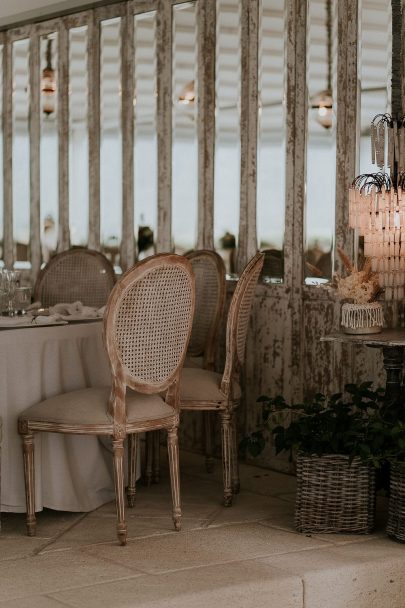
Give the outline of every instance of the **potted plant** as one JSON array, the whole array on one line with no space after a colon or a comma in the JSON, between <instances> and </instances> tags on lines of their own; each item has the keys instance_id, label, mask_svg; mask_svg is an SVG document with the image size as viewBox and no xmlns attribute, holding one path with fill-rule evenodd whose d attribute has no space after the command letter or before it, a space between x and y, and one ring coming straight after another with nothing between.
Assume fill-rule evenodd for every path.
<instances>
[{"instance_id":1,"label":"potted plant","mask_svg":"<svg viewBox=\"0 0 405 608\"><path fill-rule=\"evenodd\" d=\"M384 441L384 437L379 430L382 424L379 415L379 410L383 400L384 391L380 389L373 391L369 382L358 386L351 384L345 386L345 394L339 393L328 397L319 393L311 400L300 404L288 405L282 397L261 397L262 411L262 422L256 430L242 441L241 448L246 448L251 455L256 456L262 451L269 433L274 436L276 453L286 450L297 453L297 493L295 513L295 525L298 531L307 533L320 532L339 532L368 533L373 529L375 508L375 466L380 464ZM285 411L291 414L290 422L285 426L280 424L280 414L285 415Z\"/></svg>"},{"instance_id":2,"label":"potted plant","mask_svg":"<svg viewBox=\"0 0 405 608\"><path fill-rule=\"evenodd\" d=\"M331 286L336 292L339 298L345 302L342 305L342 311L341 324L345 333L354 334L379 333L384 325L384 318L382 306L376 300L381 291L377 273L372 272L371 260L366 258L360 269L352 263L344 252L339 249L338 252L348 276L344 276L336 274Z\"/></svg>"}]
</instances>

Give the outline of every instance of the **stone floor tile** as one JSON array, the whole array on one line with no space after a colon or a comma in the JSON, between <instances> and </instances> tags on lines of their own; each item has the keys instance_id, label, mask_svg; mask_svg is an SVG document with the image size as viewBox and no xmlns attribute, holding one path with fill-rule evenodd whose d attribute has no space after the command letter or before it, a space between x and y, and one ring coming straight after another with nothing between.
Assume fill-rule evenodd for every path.
<instances>
[{"instance_id":1,"label":"stone floor tile","mask_svg":"<svg viewBox=\"0 0 405 608\"><path fill-rule=\"evenodd\" d=\"M38 595L34 596L30 595L29 597L3 601L0 600L0 608L65 608L69 607L69 604L51 597L43 595Z\"/></svg>"},{"instance_id":2,"label":"stone floor tile","mask_svg":"<svg viewBox=\"0 0 405 608\"><path fill-rule=\"evenodd\" d=\"M122 581L61 592L53 595L57 599L64 601L74 608L139 608L206 608L210 606L216 606L220 608L302 608L303 592L301 578L284 575L278 571L261 563L247 561L223 565L219 568L210 566L167 574L146 576L134 579L127 579Z\"/></svg>"},{"instance_id":3,"label":"stone floor tile","mask_svg":"<svg viewBox=\"0 0 405 608\"><path fill-rule=\"evenodd\" d=\"M349 544L339 547L331 547L322 550L303 552L295 552L273 558L264 558L264 562L291 575L301 577L304 583L304 608L376 608L404 608L405 582L403 575L405 567L405 548L394 543L387 539L376 539L371 537L369 541Z\"/></svg>"},{"instance_id":4,"label":"stone floor tile","mask_svg":"<svg viewBox=\"0 0 405 608\"><path fill-rule=\"evenodd\" d=\"M82 518L85 514L81 513L72 513L47 509L37 513L37 531L36 538L51 538L56 536L68 529ZM2 513L1 518L1 533L8 536L20 536L26 534L25 513Z\"/></svg>"},{"instance_id":5,"label":"stone floor tile","mask_svg":"<svg viewBox=\"0 0 405 608\"><path fill-rule=\"evenodd\" d=\"M42 549L49 541L48 539L34 538L26 536L25 529L20 536L5 536L3 530L0 536L0 562L7 560L26 557L34 555Z\"/></svg>"},{"instance_id":6,"label":"stone floor tile","mask_svg":"<svg viewBox=\"0 0 405 608\"><path fill-rule=\"evenodd\" d=\"M242 492L234 498L234 503L230 509L222 506L215 512L210 522L210 525L266 520L278 522L281 521L292 521L294 509L292 504L274 497Z\"/></svg>"},{"instance_id":7,"label":"stone floor tile","mask_svg":"<svg viewBox=\"0 0 405 608\"><path fill-rule=\"evenodd\" d=\"M255 492L259 494L271 495L275 496L281 493L294 492L296 487L296 480L294 476L282 473L271 471L263 468L241 463L239 468L241 487L245 490ZM188 452L182 453L181 462L181 473L197 476L203 479L222 483L222 465L220 459L214 459L214 469L213 473L207 473L201 455ZM165 467L166 457L162 450L161 455L161 462Z\"/></svg>"},{"instance_id":8,"label":"stone floor tile","mask_svg":"<svg viewBox=\"0 0 405 608\"><path fill-rule=\"evenodd\" d=\"M173 533L135 540L129 543L125 551L120 551L121 547L115 545L107 546L87 547L82 550L101 557L107 557L120 564L129 566L148 573L155 573L218 563L218 564L245 559L252 559L260 556L276 554L325 546L326 543L257 524L237 524L187 532Z\"/></svg>"},{"instance_id":9,"label":"stone floor tile","mask_svg":"<svg viewBox=\"0 0 405 608\"><path fill-rule=\"evenodd\" d=\"M58 553L48 554L43 556L39 555L34 557L0 562L0 597L3 601L49 593L53 591L90 584L96 584L136 575L134 568L130 568L81 552L66 551ZM126 547L118 547L124 551Z\"/></svg>"},{"instance_id":10,"label":"stone floor tile","mask_svg":"<svg viewBox=\"0 0 405 608\"><path fill-rule=\"evenodd\" d=\"M90 514L75 526L52 542L46 545L41 553L82 547L104 543L110 544L115 541L116 527L116 515L104 513L102 514ZM175 533L171 516L169 513L166 517L127 516L128 536L128 540L132 540L140 537L148 537L161 534ZM201 527L201 523L199 519L186 518L182 518L182 531L197 529Z\"/></svg>"}]
</instances>

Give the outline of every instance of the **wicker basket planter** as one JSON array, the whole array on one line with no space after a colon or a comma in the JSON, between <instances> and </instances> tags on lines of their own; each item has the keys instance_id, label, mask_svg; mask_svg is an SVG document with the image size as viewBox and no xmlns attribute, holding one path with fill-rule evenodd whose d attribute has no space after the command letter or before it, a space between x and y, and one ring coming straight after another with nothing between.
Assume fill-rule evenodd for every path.
<instances>
[{"instance_id":1,"label":"wicker basket planter","mask_svg":"<svg viewBox=\"0 0 405 608\"><path fill-rule=\"evenodd\" d=\"M390 491L389 506L388 521L386 529L388 536L400 542L405 542L405 474L402 469L399 468L398 464L391 464L390 481Z\"/></svg>"},{"instance_id":2,"label":"wicker basket planter","mask_svg":"<svg viewBox=\"0 0 405 608\"><path fill-rule=\"evenodd\" d=\"M298 454L297 459L297 494L295 512L295 527L299 532L312 533L370 533L374 525L375 507L375 472L373 468L363 464L359 458L354 458L350 464L348 456L341 455L309 456Z\"/></svg>"}]
</instances>

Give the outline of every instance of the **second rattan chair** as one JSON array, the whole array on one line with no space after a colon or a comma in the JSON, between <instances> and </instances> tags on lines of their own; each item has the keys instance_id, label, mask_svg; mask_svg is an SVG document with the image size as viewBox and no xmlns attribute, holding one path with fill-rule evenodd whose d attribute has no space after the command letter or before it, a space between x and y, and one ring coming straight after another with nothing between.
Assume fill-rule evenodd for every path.
<instances>
[{"instance_id":1,"label":"second rattan chair","mask_svg":"<svg viewBox=\"0 0 405 608\"><path fill-rule=\"evenodd\" d=\"M99 252L80 247L76 247L60 253L54 256L39 273L34 290L34 298L42 303L44 307L52 306L59 303L69 303L80 301L83 305L99 308L105 305L115 282L115 276L113 267L107 258Z\"/></svg>"},{"instance_id":2,"label":"second rattan chair","mask_svg":"<svg viewBox=\"0 0 405 608\"><path fill-rule=\"evenodd\" d=\"M206 369L190 368L184 368L181 375L180 394L180 408L183 410L219 412L221 420L222 454L223 466L224 492L224 506L232 505L233 494L239 492L239 480L234 412L239 403L241 396L241 389L238 381L240 372L245 358L245 347L250 313L256 284L263 266L264 256L260 251L248 264L240 277L231 301L227 323L226 348L226 359L224 371L222 375Z\"/></svg>"},{"instance_id":3,"label":"second rattan chair","mask_svg":"<svg viewBox=\"0 0 405 608\"><path fill-rule=\"evenodd\" d=\"M184 255L191 262L195 277L196 303L192 331L184 367L200 367L210 370L214 370L215 364L215 357L218 349L219 335L219 326L224 310L226 288L225 271L225 265L219 254L211 250L194 250ZM160 446L159 434L155 433L152 439L152 433L147 439L147 451L145 475L147 486L153 481L159 482L160 472L159 456ZM206 467L208 472L212 472L214 467L212 412L204 412L204 433L206 456Z\"/></svg>"},{"instance_id":4,"label":"second rattan chair","mask_svg":"<svg viewBox=\"0 0 405 608\"><path fill-rule=\"evenodd\" d=\"M181 510L180 502L178 439L177 432L179 421L179 378L191 331L195 299L194 278L190 262L181 256L162 254L143 261L127 272L115 286L110 296L104 318L104 338L112 373L112 388L90 388L74 391L48 399L25 410L19 417L18 428L23 440L24 468L25 474L28 535L34 535L36 529L34 467L34 432L49 432L108 436L112 437L117 515L117 533L120 544L126 544L127 527L125 522L123 461L124 441L128 435L129 442L128 505L134 507L137 439L139 433L166 428L168 435L168 450L173 502L173 519L176 530L180 529Z\"/></svg>"}]
</instances>

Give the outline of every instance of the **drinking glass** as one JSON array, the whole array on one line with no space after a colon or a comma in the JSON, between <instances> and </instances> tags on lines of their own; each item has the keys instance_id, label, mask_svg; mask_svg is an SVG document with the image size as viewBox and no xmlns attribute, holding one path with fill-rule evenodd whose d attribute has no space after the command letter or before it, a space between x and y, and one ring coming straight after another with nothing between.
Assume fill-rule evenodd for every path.
<instances>
[{"instance_id":1,"label":"drinking glass","mask_svg":"<svg viewBox=\"0 0 405 608\"><path fill-rule=\"evenodd\" d=\"M18 285L15 289L14 300L14 310L15 314L20 315L26 315L27 309L31 302L31 288L28 286L18 287Z\"/></svg>"},{"instance_id":2,"label":"drinking glass","mask_svg":"<svg viewBox=\"0 0 405 608\"><path fill-rule=\"evenodd\" d=\"M2 305L2 313L10 316L14 316L14 296L16 287L17 277L17 273L12 270L2 269L0 281L1 285L1 292L3 300Z\"/></svg>"}]
</instances>

